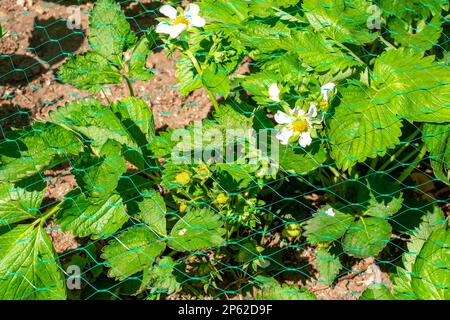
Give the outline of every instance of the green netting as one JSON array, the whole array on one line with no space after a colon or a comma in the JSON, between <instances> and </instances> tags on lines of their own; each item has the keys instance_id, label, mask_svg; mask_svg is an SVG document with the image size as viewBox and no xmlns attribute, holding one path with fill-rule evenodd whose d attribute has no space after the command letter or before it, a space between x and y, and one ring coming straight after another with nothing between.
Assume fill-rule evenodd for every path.
<instances>
[{"instance_id":1,"label":"green netting","mask_svg":"<svg viewBox=\"0 0 450 320\"><path fill-rule=\"evenodd\" d=\"M450 298L449 203L450 122L449 3L444 0L351 0L283 0L269 1L231 0L204 0L194 3L138 1L5 1L0 2L0 129L0 299L426 299Z\"/></svg>"}]
</instances>

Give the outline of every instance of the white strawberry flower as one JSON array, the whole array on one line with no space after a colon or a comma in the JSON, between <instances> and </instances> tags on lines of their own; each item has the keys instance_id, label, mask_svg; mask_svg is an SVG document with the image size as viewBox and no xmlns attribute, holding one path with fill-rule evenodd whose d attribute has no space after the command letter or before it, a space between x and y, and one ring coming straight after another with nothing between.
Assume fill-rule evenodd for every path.
<instances>
[{"instance_id":1,"label":"white strawberry flower","mask_svg":"<svg viewBox=\"0 0 450 320\"><path fill-rule=\"evenodd\" d=\"M268 93L269 91L269 97L272 101L276 102L280 102L280 98L279 97L280 91L278 87L277 83L273 83L269 88Z\"/></svg>"},{"instance_id":2,"label":"white strawberry flower","mask_svg":"<svg viewBox=\"0 0 450 320\"><path fill-rule=\"evenodd\" d=\"M286 145L293 139L298 139L298 142L301 147L308 147L312 142L312 138L310 132L314 125L320 123L321 121L317 119L317 106L313 103L306 114L299 106L289 110L289 114L278 110L274 117L274 118L277 123L283 126L276 135L281 144Z\"/></svg>"},{"instance_id":3,"label":"white strawberry flower","mask_svg":"<svg viewBox=\"0 0 450 320\"><path fill-rule=\"evenodd\" d=\"M320 90L323 97L323 100L327 103L328 103L331 96L334 93L336 86L334 83L330 82L331 83L326 83L326 84L322 86Z\"/></svg>"},{"instance_id":4,"label":"white strawberry flower","mask_svg":"<svg viewBox=\"0 0 450 320\"><path fill-rule=\"evenodd\" d=\"M184 11L182 15L178 15L177 11L174 7L167 5L162 6L159 11L171 20L168 22L160 22L156 27L156 33L168 34L172 38L176 38L185 30L191 27L203 27L205 24L205 19L199 15L200 9L198 5L194 4L189 4Z\"/></svg>"}]
</instances>

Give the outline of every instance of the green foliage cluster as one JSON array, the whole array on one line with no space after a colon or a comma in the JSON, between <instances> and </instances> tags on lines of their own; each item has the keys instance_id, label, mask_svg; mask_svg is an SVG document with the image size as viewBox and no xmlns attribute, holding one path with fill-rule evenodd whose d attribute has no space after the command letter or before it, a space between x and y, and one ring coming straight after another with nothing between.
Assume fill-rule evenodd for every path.
<instances>
[{"instance_id":1,"label":"green foliage cluster","mask_svg":"<svg viewBox=\"0 0 450 320\"><path fill-rule=\"evenodd\" d=\"M389 264L393 288L377 282L364 292L361 299L449 299L449 224L436 199L432 202L418 200L411 175L419 166L433 183L449 185L450 112L449 43L443 30L448 26L448 2L439 0L407 1L380 1L382 30L367 29L369 0L306 0L248 1L202 0L197 4L206 23L203 28L189 27L176 38L160 35L153 28L137 39L119 4L112 0L98 0L91 14L89 32L90 51L69 58L59 69L60 80L93 94L101 93L105 87L126 82L131 96L105 103L94 97L69 102L51 112L48 119L5 133L0 146L0 299L56 299L75 298L65 287L65 266L76 263L88 270L81 275L84 282L111 289L109 298L130 295L146 298L160 298L178 292L203 298L235 293L254 299L317 299L308 289L282 283L289 270L304 273L285 256L307 246L313 247L317 281L330 285L349 271L349 260L374 257ZM155 71L147 68L146 61L159 44L160 40L170 55L177 53L177 81L184 96L202 87L208 93L215 110L201 123L203 132L213 130L224 133L228 128L279 131L276 113L316 106L321 122L311 130L312 143L304 147L295 142L279 146L278 173L262 174L267 163L250 161L245 156L224 163L211 161L179 163L172 159L176 144L172 139L173 129L155 130L152 111L145 101L135 96L133 82L149 80ZM62 165L69 165L77 185L60 201L46 202L46 171ZM57 256L45 228L49 219L84 242L84 248L63 259ZM205 144L201 147L189 145L180 148L195 154L213 150L221 155L230 145ZM101 298L86 285L78 298ZM279 99L272 98L269 88L275 83L280 90ZM317 193L325 200L314 202L304 196ZM334 83L335 91L323 93L324 84ZM184 129L192 138L196 129L192 124ZM275 236L281 237L277 245L269 245ZM252 137L245 137L244 146L250 144ZM393 256L403 256L398 266ZM245 64L250 71L237 72ZM406 244L395 240L406 237Z\"/></svg>"}]
</instances>

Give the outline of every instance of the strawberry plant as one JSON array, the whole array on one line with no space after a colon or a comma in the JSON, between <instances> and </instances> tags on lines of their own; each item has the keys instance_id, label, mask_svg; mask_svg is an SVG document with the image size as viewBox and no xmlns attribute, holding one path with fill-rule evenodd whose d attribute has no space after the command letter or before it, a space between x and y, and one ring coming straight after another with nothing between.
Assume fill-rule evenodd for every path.
<instances>
[{"instance_id":1,"label":"strawberry plant","mask_svg":"<svg viewBox=\"0 0 450 320\"><path fill-rule=\"evenodd\" d=\"M223 298L229 294L251 299L317 299L306 287L284 282L290 277L307 274L295 257L305 248L312 249L316 273L306 275L319 283L332 287L340 277L350 272L349 261L372 258L392 273L392 287L376 282L363 293L360 299L449 299L449 242L448 217L441 207L447 202L422 190L412 175L424 172L427 180L441 186L449 185L450 90L448 57L449 43L445 39L449 8L447 1L408 1L409 11L396 1L379 1L381 28L368 28L369 0L307 0L247 1L203 0L183 6L162 5L156 27L136 36L119 4L112 0L97 0L89 18L88 51L71 57L58 69L60 80L90 94L89 98L72 101L51 111L46 120L36 120L28 126L5 133L0 148L0 299L73 299L64 282L68 277L65 266L73 260L88 268L79 275L84 285L76 298L93 298L95 289L107 285L111 297L163 298L174 293L205 298ZM156 129L151 106L132 89L136 81L147 81L158 71L147 67L147 58L162 46L176 61L178 89L185 96L200 88L208 95L213 108L206 119L181 129ZM60 200L46 200L47 172L60 166L69 167L77 185ZM59 258L45 229L51 221L83 242L83 249ZM125 82L130 95L111 101L103 90ZM233 139L224 139L233 131Z\"/></svg>"}]
</instances>

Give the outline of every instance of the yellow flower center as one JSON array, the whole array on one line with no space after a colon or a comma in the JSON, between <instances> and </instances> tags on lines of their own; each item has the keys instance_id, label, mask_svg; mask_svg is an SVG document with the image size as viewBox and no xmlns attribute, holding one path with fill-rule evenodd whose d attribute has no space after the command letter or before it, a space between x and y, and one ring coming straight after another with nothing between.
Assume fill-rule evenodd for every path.
<instances>
[{"instance_id":1,"label":"yellow flower center","mask_svg":"<svg viewBox=\"0 0 450 320\"><path fill-rule=\"evenodd\" d=\"M299 116L301 117L295 117L295 119L292 123L292 130L298 134L307 131L308 127L308 123L305 117L303 116Z\"/></svg>"},{"instance_id":2,"label":"yellow flower center","mask_svg":"<svg viewBox=\"0 0 450 320\"><path fill-rule=\"evenodd\" d=\"M189 21L183 16L179 16L173 20L172 25L174 26L178 24L182 24L189 25Z\"/></svg>"}]
</instances>

